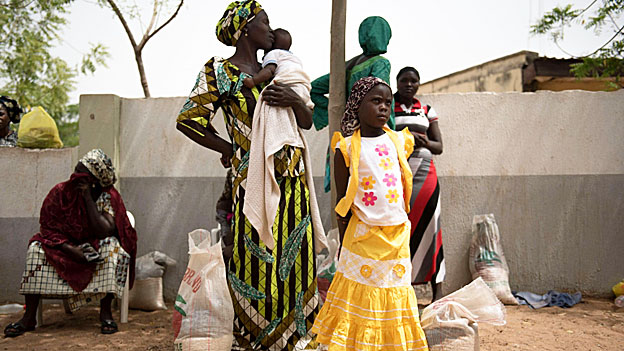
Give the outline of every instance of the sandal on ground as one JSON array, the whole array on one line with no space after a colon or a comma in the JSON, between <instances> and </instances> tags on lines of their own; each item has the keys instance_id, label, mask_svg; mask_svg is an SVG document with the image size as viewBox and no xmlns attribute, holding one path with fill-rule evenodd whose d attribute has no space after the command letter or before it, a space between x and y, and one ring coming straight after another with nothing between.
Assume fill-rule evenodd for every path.
<instances>
[{"instance_id":1,"label":"sandal on ground","mask_svg":"<svg viewBox=\"0 0 624 351\"><path fill-rule=\"evenodd\" d=\"M34 327L27 327L22 324L22 322L14 322L16 323L11 323L5 327L4 332L5 337L15 337L19 336L23 334L27 331L32 331L36 328Z\"/></svg>"},{"instance_id":2,"label":"sandal on ground","mask_svg":"<svg viewBox=\"0 0 624 351\"><path fill-rule=\"evenodd\" d=\"M118 332L118 327L115 321L111 320L105 320L101 322L101 333L104 334L113 334L117 332Z\"/></svg>"}]
</instances>

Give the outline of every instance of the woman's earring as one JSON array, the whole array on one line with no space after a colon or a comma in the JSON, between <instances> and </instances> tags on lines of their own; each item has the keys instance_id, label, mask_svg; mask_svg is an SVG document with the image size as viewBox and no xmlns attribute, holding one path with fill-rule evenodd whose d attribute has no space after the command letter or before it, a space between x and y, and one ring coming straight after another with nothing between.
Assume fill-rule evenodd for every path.
<instances>
[{"instance_id":1,"label":"woman's earring","mask_svg":"<svg viewBox=\"0 0 624 351\"><path fill-rule=\"evenodd\" d=\"M91 187L94 188L97 186L95 184L91 184Z\"/></svg>"},{"instance_id":2,"label":"woman's earring","mask_svg":"<svg viewBox=\"0 0 624 351\"><path fill-rule=\"evenodd\" d=\"M248 36L248 32L246 30L244 33L245 38L246 37Z\"/></svg>"}]
</instances>

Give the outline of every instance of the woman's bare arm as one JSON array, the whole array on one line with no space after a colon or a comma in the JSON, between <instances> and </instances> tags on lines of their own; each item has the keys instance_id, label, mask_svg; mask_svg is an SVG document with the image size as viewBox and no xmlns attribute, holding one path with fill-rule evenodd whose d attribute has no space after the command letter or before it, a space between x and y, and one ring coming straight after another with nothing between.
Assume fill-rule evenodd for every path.
<instances>
[{"instance_id":1,"label":"woman's bare arm","mask_svg":"<svg viewBox=\"0 0 624 351\"><path fill-rule=\"evenodd\" d=\"M88 222L90 231L94 233L98 239L104 238L113 235L116 228L113 218L110 215L106 216L100 212L98 210L92 195L90 184L85 182L77 185L77 189L84 201L87 211Z\"/></svg>"},{"instance_id":2,"label":"woman's bare arm","mask_svg":"<svg viewBox=\"0 0 624 351\"><path fill-rule=\"evenodd\" d=\"M205 128L197 122L192 120L186 120L182 123L178 121L176 128L189 138L199 144L214 151L221 153L221 162L225 168L231 166L230 162L233 152L231 143L230 143L216 135L214 131ZM195 130L200 130L204 134L203 136L196 132Z\"/></svg>"},{"instance_id":3,"label":"woman's bare arm","mask_svg":"<svg viewBox=\"0 0 624 351\"><path fill-rule=\"evenodd\" d=\"M418 133L412 132L414 136L415 146L417 148L424 147L430 150L432 154L437 155L442 154L443 150L443 146L441 134L438 123L437 121L433 121L430 125L426 135Z\"/></svg>"},{"instance_id":4,"label":"woman's bare arm","mask_svg":"<svg viewBox=\"0 0 624 351\"><path fill-rule=\"evenodd\" d=\"M259 84L264 82L268 82L274 76L277 66L277 65L273 63L269 63L257 73L251 77L245 78L243 82L246 87L251 89L255 86Z\"/></svg>"}]
</instances>

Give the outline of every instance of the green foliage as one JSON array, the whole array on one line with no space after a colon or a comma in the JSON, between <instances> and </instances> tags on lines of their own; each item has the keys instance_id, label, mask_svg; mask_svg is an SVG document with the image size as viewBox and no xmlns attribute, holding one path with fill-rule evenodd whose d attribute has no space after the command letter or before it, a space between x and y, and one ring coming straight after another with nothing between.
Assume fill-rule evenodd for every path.
<instances>
[{"instance_id":1,"label":"green foliage","mask_svg":"<svg viewBox=\"0 0 624 351\"><path fill-rule=\"evenodd\" d=\"M106 63L106 59L111 57L106 47L100 44L92 45L88 53L83 56L81 65L80 70L82 74L94 73L97 65L107 67Z\"/></svg>"},{"instance_id":2,"label":"green foliage","mask_svg":"<svg viewBox=\"0 0 624 351\"><path fill-rule=\"evenodd\" d=\"M564 7L556 7L551 11L545 14L536 24L531 26L531 33L536 35L551 34L552 40L556 43L564 38L564 29L575 23L582 25L588 30L592 29L597 33L601 32L605 26L613 26L614 34L609 41L589 55L581 57L584 62L572 65L571 71L577 78L590 77L602 78L615 77L615 82L606 82L609 89L618 89L624 87L620 79L624 74L624 25L616 23L624 11L624 0L604 0L592 15L586 16L585 13L596 4L595 0L584 9L574 9L571 4Z\"/></svg>"},{"instance_id":3,"label":"green foliage","mask_svg":"<svg viewBox=\"0 0 624 351\"><path fill-rule=\"evenodd\" d=\"M65 16L72 0L0 0L0 94L14 97L25 110L30 106L42 106L55 120L60 129L69 132L77 129L71 123L77 121L66 118L71 111L68 105L70 92L75 89L75 79L79 73L94 72L96 65L102 65L108 54L105 47L98 45L93 46L83 60L81 67L72 67L60 57L53 56L50 51L58 42L58 34L66 22ZM62 140L67 147L77 145L77 134L75 136L68 134ZM67 128L63 125L70 122Z\"/></svg>"},{"instance_id":4,"label":"green foliage","mask_svg":"<svg viewBox=\"0 0 624 351\"><path fill-rule=\"evenodd\" d=\"M546 13L540 21L536 24L531 26L531 33L536 34L545 34L550 33L554 41L563 39L564 35L564 28L571 26L570 21L578 16L580 11L572 9L572 5L568 5L564 7L556 7L550 12Z\"/></svg>"},{"instance_id":5,"label":"green foliage","mask_svg":"<svg viewBox=\"0 0 624 351\"><path fill-rule=\"evenodd\" d=\"M78 117L79 105L77 104L67 105L67 113L61 120L57 121L57 125L59 130L60 137L63 142L65 147L71 147L79 145L79 126Z\"/></svg>"}]
</instances>

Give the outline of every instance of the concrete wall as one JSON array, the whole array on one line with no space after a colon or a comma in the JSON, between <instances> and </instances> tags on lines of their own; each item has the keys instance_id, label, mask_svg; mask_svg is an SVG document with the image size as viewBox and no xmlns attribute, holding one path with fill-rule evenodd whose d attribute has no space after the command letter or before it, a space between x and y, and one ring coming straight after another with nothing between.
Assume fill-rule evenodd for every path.
<instances>
[{"instance_id":1,"label":"concrete wall","mask_svg":"<svg viewBox=\"0 0 624 351\"><path fill-rule=\"evenodd\" d=\"M425 95L421 100L434 106L439 113L445 153L435 159L442 190L442 223L447 271L444 292L450 292L469 282L468 259L472 217L477 214L495 213L508 263L512 289L542 292L552 289L567 291L578 290L591 294L609 295L611 286L623 278L624 175L624 91L600 93L569 91L528 93L480 93ZM158 249L179 260L178 266L168 270L165 276L166 298L174 297L187 262L187 234L195 228L215 228L214 206L223 186L225 172L218 161L218 155L191 142L175 129L175 117L185 98L122 99L115 105L117 97L92 95L81 98L81 150L96 146L93 141L109 132L90 122L99 120L110 126L109 118L118 119L119 132L117 147L112 135L97 142L117 148L121 191L127 207L135 214L139 239L139 255ZM1 194L0 229L3 241L2 267L17 266L2 269L0 301L16 295L22 265L24 252L12 248L23 247L37 227L38 206L50 187L67 178L75 159L67 155L64 161L37 160L29 150L0 150L0 171L4 179L12 179L10 197ZM327 194L322 193L322 178L328 134L324 131L306 133L312 149L315 183L327 227L332 207ZM39 199L29 199L37 192L24 192L36 185L23 186L21 182L38 167L53 172L48 164L56 166L57 179L37 183L42 194ZM22 170L16 163L28 155L31 168ZM225 135L221 115L213 120ZM35 155L55 155L56 150Z\"/></svg>"},{"instance_id":2,"label":"concrete wall","mask_svg":"<svg viewBox=\"0 0 624 351\"><path fill-rule=\"evenodd\" d=\"M439 112L445 151L436 160L442 191L442 222L448 277L445 287L446 292L456 289L468 280L467 251L471 236L471 221L474 214L494 213L498 223L507 260L511 270L510 279L512 289L542 292L549 290L579 290L594 294L609 295L611 286L623 278L624 224L624 98L624 92L598 93L570 91L566 92L508 93L478 93L433 95L422 97Z\"/></svg>"},{"instance_id":3,"label":"concrete wall","mask_svg":"<svg viewBox=\"0 0 624 351\"><path fill-rule=\"evenodd\" d=\"M77 161L77 148L36 150L15 148L0 148L0 179L2 179L2 189L0 193L0 301L20 301L24 299L18 294L19 285L24 268L27 245L31 237L39 231L39 215L42 202L52 187L57 184L68 179Z\"/></svg>"}]
</instances>

